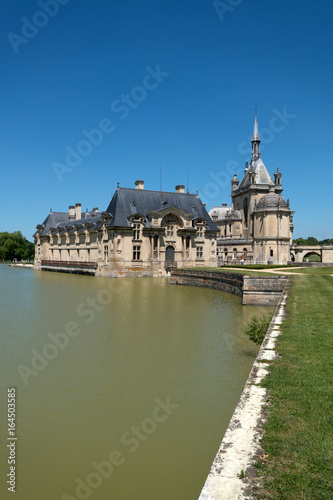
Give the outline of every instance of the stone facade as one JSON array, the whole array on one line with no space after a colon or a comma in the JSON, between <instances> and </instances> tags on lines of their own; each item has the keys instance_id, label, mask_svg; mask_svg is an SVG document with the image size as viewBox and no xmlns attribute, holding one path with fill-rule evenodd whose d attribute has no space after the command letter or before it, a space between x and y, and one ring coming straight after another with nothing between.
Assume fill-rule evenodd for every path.
<instances>
[{"instance_id":1,"label":"stone facade","mask_svg":"<svg viewBox=\"0 0 333 500\"><path fill-rule=\"evenodd\" d=\"M274 181L268 172L261 158L260 147L260 137L258 129L257 116L255 122L252 140L252 154L250 167L246 161L243 179L239 182L236 173L231 182L232 186L231 196L233 205L229 206L225 203L218 207L213 207L209 213L214 222L220 229L218 240L218 254L219 264L243 263L264 264L286 264L291 260L290 253L290 247L292 242L293 222L293 213L290 208L289 200L285 201L281 194L282 190L281 179L282 175L278 168L274 176Z\"/></svg>"},{"instance_id":2,"label":"stone facade","mask_svg":"<svg viewBox=\"0 0 333 500\"><path fill-rule=\"evenodd\" d=\"M104 276L166 276L170 269L203 266L216 267L216 240L218 231L197 195L186 193L184 186L178 185L173 193L145 190L143 181L136 181L134 189L118 187L106 211L100 212L95 208L90 212L81 213L81 203L69 207L68 213L51 211L43 224L37 226L37 230L34 236L36 248L34 269L74 272Z\"/></svg>"}]
</instances>

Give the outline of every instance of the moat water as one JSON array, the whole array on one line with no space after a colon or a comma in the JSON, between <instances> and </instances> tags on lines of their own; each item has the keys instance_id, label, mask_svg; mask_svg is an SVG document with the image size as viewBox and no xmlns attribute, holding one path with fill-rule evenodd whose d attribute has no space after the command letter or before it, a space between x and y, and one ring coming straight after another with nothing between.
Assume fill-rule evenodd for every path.
<instances>
[{"instance_id":1,"label":"moat water","mask_svg":"<svg viewBox=\"0 0 333 500\"><path fill-rule=\"evenodd\" d=\"M258 349L244 335L244 326L252 316L272 312L273 308L242 306L240 297L214 290L170 285L167 278L137 278L109 279L11 268L0 264L1 312L1 466L0 499L13 498L6 485L8 471L7 388L16 388L16 500L65 500L82 499L103 500L193 500L198 498L220 443L241 393Z\"/></svg>"}]
</instances>

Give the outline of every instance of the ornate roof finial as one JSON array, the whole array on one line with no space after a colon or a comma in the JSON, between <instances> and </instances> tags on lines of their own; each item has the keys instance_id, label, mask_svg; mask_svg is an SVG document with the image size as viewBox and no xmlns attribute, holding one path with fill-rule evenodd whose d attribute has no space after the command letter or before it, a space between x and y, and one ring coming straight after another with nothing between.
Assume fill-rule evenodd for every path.
<instances>
[{"instance_id":1,"label":"ornate roof finial","mask_svg":"<svg viewBox=\"0 0 333 500\"><path fill-rule=\"evenodd\" d=\"M261 141L259 132L258 128L257 113L257 104L256 102L255 111L255 120L253 134L251 142L252 144L252 151L251 164L255 163L260 157L260 143Z\"/></svg>"}]
</instances>

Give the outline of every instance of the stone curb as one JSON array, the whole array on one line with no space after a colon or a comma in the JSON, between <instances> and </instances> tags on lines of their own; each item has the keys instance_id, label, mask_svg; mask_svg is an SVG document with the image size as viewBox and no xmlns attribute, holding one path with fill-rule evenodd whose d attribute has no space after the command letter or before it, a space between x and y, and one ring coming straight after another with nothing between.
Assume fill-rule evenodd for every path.
<instances>
[{"instance_id":1,"label":"stone curb","mask_svg":"<svg viewBox=\"0 0 333 500\"><path fill-rule=\"evenodd\" d=\"M277 338L281 334L280 327L286 315L285 309L291 281L286 285L253 366L239 401L232 417L199 498L199 500L247 500L252 499L255 485L252 478L253 473L249 474L262 451L260 444L263 433L263 427L267 417L267 393L266 389L258 385L269 372L270 362L279 357L275 349ZM242 470L245 477L241 480Z\"/></svg>"}]
</instances>

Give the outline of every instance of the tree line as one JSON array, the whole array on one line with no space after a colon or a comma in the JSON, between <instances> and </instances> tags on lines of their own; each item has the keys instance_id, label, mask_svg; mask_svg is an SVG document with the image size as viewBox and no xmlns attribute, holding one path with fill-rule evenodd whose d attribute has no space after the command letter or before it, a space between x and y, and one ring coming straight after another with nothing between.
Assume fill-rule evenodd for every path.
<instances>
[{"instance_id":1,"label":"tree line","mask_svg":"<svg viewBox=\"0 0 333 500\"><path fill-rule=\"evenodd\" d=\"M298 238L294 240L293 239L293 244L295 244L303 246L307 246L324 245L333 245L333 238L329 238L322 240L317 240L315 237L311 236L306 239L302 238Z\"/></svg>"},{"instance_id":2,"label":"tree line","mask_svg":"<svg viewBox=\"0 0 333 500\"><path fill-rule=\"evenodd\" d=\"M34 250L35 248L34 243L29 242L22 234L21 231L16 231L11 233L5 232L0 232L0 261L7 260L11 261L15 259L20 260L34 260Z\"/></svg>"}]
</instances>

